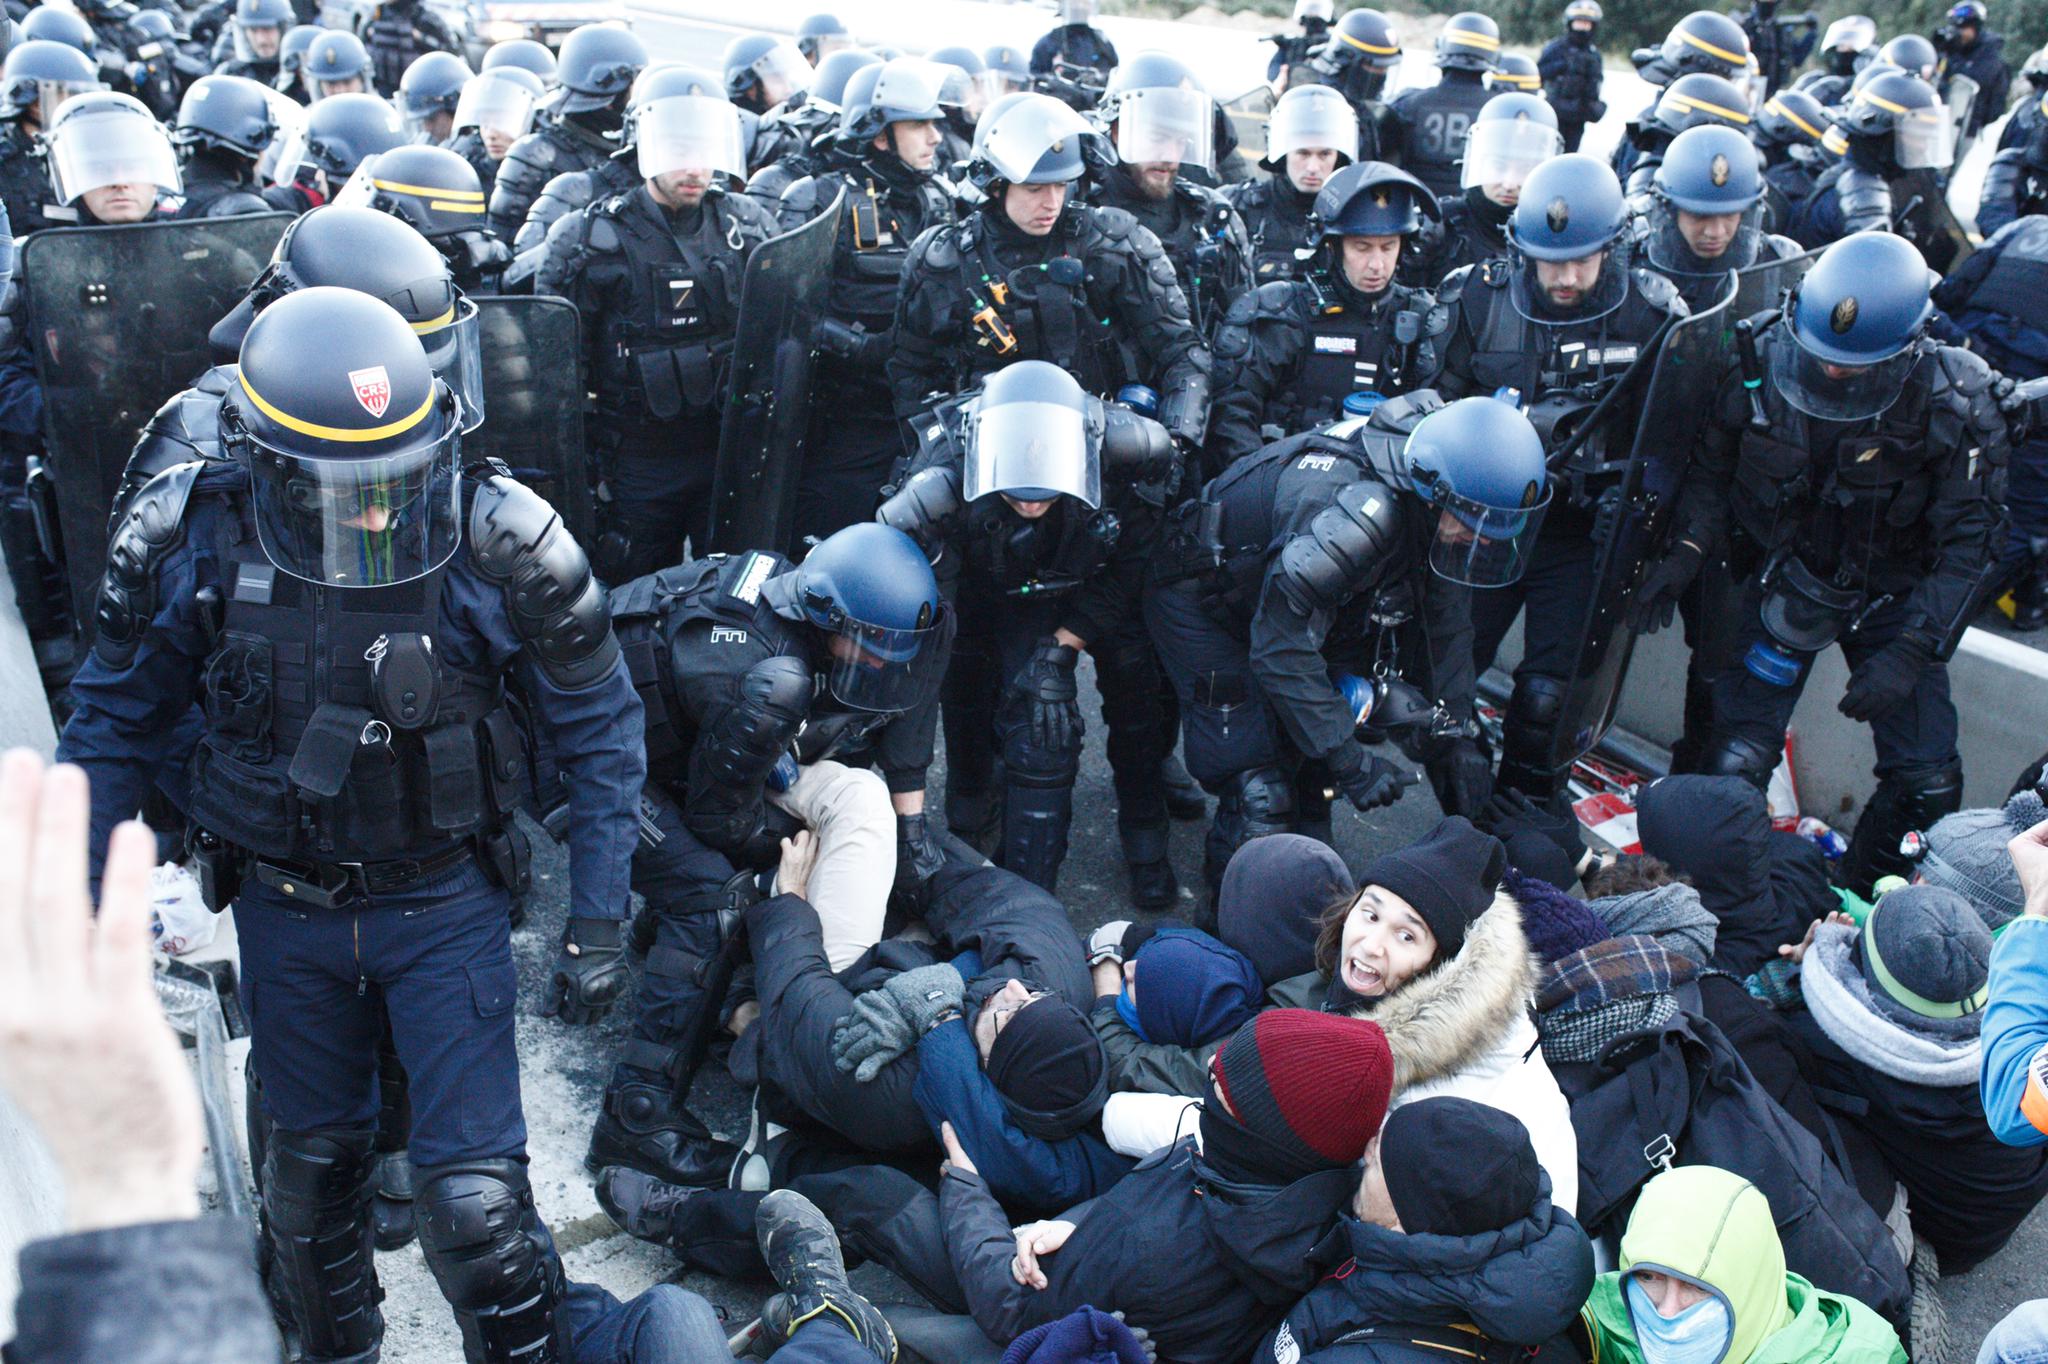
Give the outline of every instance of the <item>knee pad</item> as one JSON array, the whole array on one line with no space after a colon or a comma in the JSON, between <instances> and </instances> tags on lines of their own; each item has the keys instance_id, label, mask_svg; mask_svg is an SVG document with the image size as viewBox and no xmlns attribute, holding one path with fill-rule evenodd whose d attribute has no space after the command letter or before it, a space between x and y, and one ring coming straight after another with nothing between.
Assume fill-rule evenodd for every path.
<instances>
[{"instance_id":1,"label":"knee pad","mask_svg":"<svg viewBox=\"0 0 2048 1364\"><path fill-rule=\"evenodd\" d=\"M481 1343L486 1364L549 1364L568 1359L566 1322L558 1309L566 1286L559 1259L535 1208L525 1167L518 1161L494 1158L423 1170L415 1206L422 1250L442 1292L464 1326Z\"/></svg>"},{"instance_id":2,"label":"knee pad","mask_svg":"<svg viewBox=\"0 0 2048 1364\"><path fill-rule=\"evenodd\" d=\"M1261 767L1234 774L1226 784L1223 799L1232 809L1241 832L1236 842L1240 844L1253 838L1292 830L1298 810L1296 791L1292 780L1277 767Z\"/></svg>"},{"instance_id":3,"label":"knee pad","mask_svg":"<svg viewBox=\"0 0 2048 1364\"><path fill-rule=\"evenodd\" d=\"M1709 744L1699 764L1699 771L1706 775L1726 775L1740 777L1761 789L1766 788L1782 756L1780 752L1739 736L1723 736Z\"/></svg>"},{"instance_id":4,"label":"knee pad","mask_svg":"<svg viewBox=\"0 0 2048 1364\"><path fill-rule=\"evenodd\" d=\"M1547 760L1551 737L1562 711L1567 686L1562 678L1540 673L1517 674L1504 717L1504 750L1534 755L1538 760Z\"/></svg>"},{"instance_id":5,"label":"knee pad","mask_svg":"<svg viewBox=\"0 0 2048 1364\"><path fill-rule=\"evenodd\" d=\"M375 1134L369 1130L297 1132L274 1128L269 1135L264 1168L264 1207L272 1248L272 1282L285 1298L309 1359L344 1358L376 1349L383 1330L374 1265L370 1194Z\"/></svg>"},{"instance_id":6,"label":"knee pad","mask_svg":"<svg viewBox=\"0 0 2048 1364\"><path fill-rule=\"evenodd\" d=\"M1896 800L1903 816L1912 821L1912 828L1923 833L1942 818L1961 809L1963 800L1963 772L1960 760L1935 764L1915 765L1901 769L1880 781L1880 788L1890 787L1896 791Z\"/></svg>"}]
</instances>

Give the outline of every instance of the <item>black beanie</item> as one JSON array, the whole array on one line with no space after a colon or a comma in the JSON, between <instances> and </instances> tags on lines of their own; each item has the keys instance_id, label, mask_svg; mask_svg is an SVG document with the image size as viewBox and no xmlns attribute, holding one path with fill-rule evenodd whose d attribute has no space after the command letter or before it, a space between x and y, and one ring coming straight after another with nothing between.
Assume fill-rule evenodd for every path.
<instances>
[{"instance_id":1,"label":"black beanie","mask_svg":"<svg viewBox=\"0 0 2048 1364\"><path fill-rule=\"evenodd\" d=\"M1107 1096L1106 1067L1100 1043L1086 1016L1065 1000L1048 994L1015 1011L994 1040L987 1062L986 1071L1020 1127L1035 1136L1054 1141L1071 1135L1096 1118Z\"/></svg>"},{"instance_id":2,"label":"black beanie","mask_svg":"<svg viewBox=\"0 0 2048 1364\"><path fill-rule=\"evenodd\" d=\"M1527 1128L1514 1116L1494 1107L1458 1097L1433 1097L1402 1105L1389 1114L1380 1135L1379 1160L1390 1198L1405 1233L1468 1237L1501 1230L1530 1214L1541 1192L1541 1171Z\"/></svg>"},{"instance_id":3,"label":"black beanie","mask_svg":"<svg viewBox=\"0 0 2048 1364\"><path fill-rule=\"evenodd\" d=\"M1408 902L1429 926L1437 942L1436 961L1444 961L1460 951L1469 925L1492 904L1507 863L1501 840L1481 832L1462 815L1443 819L1431 833L1408 847L1374 858L1365 865L1359 878L1360 887L1379 886Z\"/></svg>"}]
</instances>

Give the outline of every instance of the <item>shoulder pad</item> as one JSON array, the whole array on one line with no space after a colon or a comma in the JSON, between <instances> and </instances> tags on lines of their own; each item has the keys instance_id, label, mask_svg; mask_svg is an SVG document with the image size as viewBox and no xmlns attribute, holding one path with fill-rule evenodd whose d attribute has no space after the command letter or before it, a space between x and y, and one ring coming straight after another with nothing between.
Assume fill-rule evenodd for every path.
<instances>
[{"instance_id":1,"label":"shoulder pad","mask_svg":"<svg viewBox=\"0 0 2048 1364\"><path fill-rule=\"evenodd\" d=\"M1462 296L1476 267L1472 265L1464 265L1450 272L1438 285L1435 296L1438 302L1447 306L1457 303ZM1485 280L1485 272L1480 270L1481 278Z\"/></svg>"},{"instance_id":2,"label":"shoulder pad","mask_svg":"<svg viewBox=\"0 0 2048 1364\"><path fill-rule=\"evenodd\" d=\"M1398 504L1391 490L1376 480L1361 480L1341 487L1330 505L1315 514L1305 531L1292 537L1281 551L1278 580L1281 591L1303 615L1332 610L1370 584L1377 575L1398 535L1400 519Z\"/></svg>"},{"instance_id":3,"label":"shoulder pad","mask_svg":"<svg viewBox=\"0 0 2048 1364\"><path fill-rule=\"evenodd\" d=\"M1304 308L1307 291L1297 281L1277 280L1263 284L1249 294L1241 294L1233 302L1230 312L1234 317L1241 308L1248 308L1247 320L1253 316L1268 318L1296 318L1309 309Z\"/></svg>"},{"instance_id":4,"label":"shoulder pad","mask_svg":"<svg viewBox=\"0 0 2048 1364\"><path fill-rule=\"evenodd\" d=\"M620 653L610 628L604 595L584 553L552 507L537 494L506 474L492 474L476 486L469 515L470 556L479 574L503 589L514 631L529 648L539 669L557 686L572 690L592 685L609 674Z\"/></svg>"},{"instance_id":5,"label":"shoulder pad","mask_svg":"<svg viewBox=\"0 0 2048 1364\"><path fill-rule=\"evenodd\" d=\"M941 223L925 230L914 242L911 251L912 258L919 259L931 269L949 271L957 268L961 259L961 227L952 223Z\"/></svg>"},{"instance_id":6,"label":"shoulder pad","mask_svg":"<svg viewBox=\"0 0 2048 1364\"><path fill-rule=\"evenodd\" d=\"M1136 218L1127 211L1113 206L1095 206L1090 216L1106 240L1119 244L1130 238L1140 226Z\"/></svg>"},{"instance_id":7,"label":"shoulder pad","mask_svg":"<svg viewBox=\"0 0 2048 1364\"><path fill-rule=\"evenodd\" d=\"M793 182L782 192L780 202L785 215L799 212L807 218L814 215L819 211L824 194L816 176L805 176Z\"/></svg>"},{"instance_id":8,"label":"shoulder pad","mask_svg":"<svg viewBox=\"0 0 2048 1364\"><path fill-rule=\"evenodd\" d=\"M1669 279L1646 268L1637 267L1631 271L1633 283L1639 295L1651 306L1664 313L1683 316L1689 311L1675 284Z\"/></svg>"},{"instance_id":9,"label":"shoulder pad","mask_svg":"<svg viewBox=\"0 0 2048 1364\"><path fill-rule=\"evenodd\" d=\"M166 553L182 538L185 513L203 464L194 460L172 466L150 480L129 503L108 544L107 563L98 598L94 650L110 667L121 668L131 662L156 610L156 567Z\"/></svg>"},{"instance_id":10,"label":"shoulder pad","mask_svg":"<svg viewBox=\"0 0 2048 1364\"><path fill-rule=\"evenodd\" d=\"M743 193L726 193L719 196L717 200L720 210L744 227L756 229L769 236L776 235L780 229L779 223L774 214L763 204Z\"/></svg>"},{"instance_id":11,"label":"shoulder pad","mask_svg":"<svg viewBox=\"0 0 2048 1364\"><path fill-rule=\"evenodd\" d=\"M517 166L547 173L559 158L559 150L554 141L542 130L527 133L517 140L508 150L504 159L505 167ZM504 168L499 171L502 178Z\"/></svg>"}]
</instances>

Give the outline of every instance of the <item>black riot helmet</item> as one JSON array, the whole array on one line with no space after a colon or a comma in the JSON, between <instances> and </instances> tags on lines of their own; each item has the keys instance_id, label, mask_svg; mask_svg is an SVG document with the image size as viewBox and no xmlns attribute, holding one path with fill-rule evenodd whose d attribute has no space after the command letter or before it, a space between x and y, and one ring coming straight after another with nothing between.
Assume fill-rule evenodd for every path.
<instances>
[{"instance_id":1,"label":"black riot helmet","mask_svg":"<svg viewBox=\"0 0 2048 1364\"><path fill-rule=\"evenodd\" d=\"M1543 87L1540 72L1534 60L1522 54L1503 52L1498 57L1496 67L1484 76L1483 82L1486 89L1504 92L1520 92L1539 95Z\"/></svg>"},{"instance_id":2,"label":"black riot helmet","mask_svg":"<svg viewBox=\"0 0 2048 1364\"><path fill-rule=\"evenodd\" d=\"M317 287L281 300L254 320L240 348L236 387L222 409L222 449L249 471L252 516L263 553L278 569L309 582L342 590L381 587L425 577L448 563L461 539L460 444L463 426L459 400L438 377L413 329L390 307L359 292Z\"/></svg>"},{"instance_id":3,"label":"black riot helmet","mask_svg":"<svg viewBox=\"0 0 2048 1364\"><path fill-rule=\"evenodd\" d=\"M270 103L272 96L259 82L231 75L207 75L193 82L183 96L172 130L172 142L184 152L211 150L226 151L253 162L266 151L280 131Z\"/></svg>"},{"instance_id":4,"label":"black riot helmet","mask_svg":"<svg viewBox=\"0 0 2048 1364\"><path fill-rule=\"evenodd\" d=\"M365 44L352 33L336 30L320 34L308 49L302 65L302 76L315 102L332 97L327 87L350 81L360 82L360 90L333 93L365 93L372 89L372 62Z\"/></svg>"},{"instance_id":5,"label":"black riot helmet","mask_svg":"<svg viewBox=\"0 0 2048 1364\"><path fill-rule=\"evenodd\" d=\"M1838 114L1822 145L1839 156L1853 140L1861 143L1881 162L1904 171L1919 169L1944 169L1953 163L1955 128L1947 107L1929 84L1910 74L1885 71L1863 84Z\"/></svg>"},{"instance_id":6,"label":"black riot helmet","mask_svg":"<svg viewBox=\"0 0 2048 1364\"><path fill-rule=\"evenodd\" d=\"M434 113L453 114L459 102L462 91L474 74L465 60L452 53L436 51L422 54L408 65L401 78L396 101L409 127L415 130Z\"/></svg>"},{"instance_id":7,"label":"black riot helmet","mask_svg":"<svg viewBox=\"0 0 2048 1364\"><path fill-rule=\"evenodd\" d=\"M848 98L842 107L839 134L841 140L858 145L870 142L893 123L938 120L945 114L940 98L951 69L921 58L901 57L884 62L877 68L863 68L848 81ZM864 98L856 100L852 94L863 85L867 86ZM869 69L875 74L871 85L866 82Z\"/></svg>"},{"instance_id":8,"label":"black riot helmet","mask_svg":"<svg viewBox=\"0 0 2048 1364\"><path fill-rule=\"evenodd\" d=\"M962 499L968 503L997 494L1032 503L1070 497L1095 510L1102 503L1101 424L1099 400L1092 400L1069 373L1050 363L1026 359L988 374L978 395L969 404L965 429Z\"/></svg>"},{"instance_id":9,"label":"black riot helmet","mask_svg":"<svg viewBox=\"0 0 2048 1364\"><path fill-rule=\"evenodd\" d=\"M728 44L721 60L727 96L737 102L745 101L758 86L760 94L752 100L756 112L766 112L799 91L807 89L814 78L814 69L797 48L787 40L763 34L744 34Z\"/></svg>"},{"instance_id":10,"label":"black riot helmet","mask_svg":"<svg viewBox=\"0 0 2048 1364\"><path fill-rule=\"evenodd\" d=\"M52 122L60 106L71 97L104 89L96 64L73 46L40 39L20 43L10 50L0 68L0 119L18 120L32 109L39 109L42 124Z\"/></svg>"},{"instance_id":11,"label":"black riot helmet","mask_svg":"<svg viewBox=\"0 0 2048 1364\"><path fill-rule=\"evenodd\" d=\"M23 40L46 41L60 43L96 60L97 50L95 36L90 25L75 12L46 4L29 9L27 16L20 23L20 36Z\"/></svg>"},{"instance_id":12,"label":"black riot helmet","mask_svg":"<svg viewBox=\"0 0 2048 1364\"><path fill-rule=\"evenodd\" d=\"M443 240L466 231L485 231L486 197L474 167L460 154L439 146L410 144L393 148L366 159L332 203L335 208L366 208L401 219L438 248Z\"/></svg>"},{"instance_id":13,"label":"black riot helmet","mask_svg":"<svg viewBox=\"0 0 2048 1364\"><path fill-rule=\"evenodd\" d=\"M1435 63L1442 70L1490 71L1495 67L1501 43L1498 24L1486 15L1470 11L1453 14L1439 34L1435 46Z\"/></svg>"},{"instance_id":14,"label":"black riot helmet","mask_svg":"<svg viewBox=\"0 0 2048 1364\"><path fill-rule=\"evenodd\" d=\"M1570 0L1563 11L1562 24L1567 34L1574 32L1574 24L1585 21L1590 27L1585 31L1589 39L1596 34L1605 14L1597 0Z\"/></svg>"},{"instance_id":15,"label":"black riot helmet","mask_svg":"<svg viewBox=\"0 0 2048 1364\"><path fill-rule=\"evenodd\" d=\"M1425 219L1438 220L1442 216L1436 197L1413 175L1390 163L1370 161L1344 167L1335 173L1318 192L1312 210L1312 230L1321 238L1356 236L1408 236L1421 230Z\"/></svg>"},{"instance_id":16,"label":"black riot helmet","mask_svg":"<svg viewBox=\"0 0 2048 1364\"><path fill-rule=\"evenodd\" d=\"M796 45L804 57L815 66L831 53L854 45L853 35L838 17L829 13L820 13L806 17L796 28Z\"/></svg>"},{"instance_id":17,"label":"black riot helmet","mask_svg":"<svg viewBox=\"0 0 2048 1364\"><path fill-rule=\"evenodd\" d=\"M1349 10L1338 19L1323 50L1322 60L1338 71L1354 64L1382 72L1390 72L1400 64L1401 46L1397 30L1389 16L1375 9L1361 8Z\"/></svg>"},{"instance_id":18,"label":"black riot helmet","mask_svg":"<svg viewBox=\"0 0 2048 1364\"><path fill-rule=\"evenodd\" d=\"M1699 10L1685 16L1671 29L1660 48L1639 50L1631 56L1645 80L1661 86L1689 72L1700 71L1732 80L1746 71L1751 51L1746 31L1733 18L1715 11Z\"/></svg>"},{"instance_id":19,"label":"black riot helmet","mask_svg":"<svg viewBox=\"0 0 2048 1364\"><path fill-rule=\"evenodd\" d=\"M1073 184L1085 174L1088 161L1087 144L1093 139L1098 159L1108 155L1100 134L1084 117L1060 100L1039 93L1021 92L1007 95L989 108L978 123L967 171L970 182L987 197L989 205L999 205L1006 184Z\"/></svg>"},{"instance_id":20,"label":"black riot helmet","mask_svg":"<svg viewBox=\"0 0 2048 1364\"><path fill-rule=\"evenodd\" d=\"M481 62L480 70L492 70L503 66L525 70L536 76L546 88L558 84L558 62L553 52L544 44L535 40L522 38L496 42L486 50Z\"/></svg>"},{"instance_id":21,"label":"black riot helmet","mask_svg":"<svg viewBox=\"0 0 2048 1364\"><path fill-rule=\"evenodd\" d=\"M639 38L626 29L608 24L587 24L574 29L562 43L557 72L558 81L567 93L560 99L559 112L569 114L621 107L634 79L649 63L649 55Z\"/></svg>"},{"instance_id":22,"label":"black riot helmet","mask_svg":"<svg viewBox=\"0 0 2048 1364\"><path fill-rule=\"evenodd\" d=\"M1747 132L1751 120L1747 102L1732 81L1706 73L1694 72L1680 77L1667 85L1645 123L1673 137L1691 128L1717 124Z\"/></svg>"},{"instance_id":23,"label":"black riot helmet","mask_svg":"<svg viewBox=\"0 0 2048 1364\"><path fill-rule=\"evenodd\" d=\"M1935 78L1940 64L1939 54L1930 40L1920 34L1909 33L1899 35L1887 41L1879 50L1879 59L1890 62L1924 81L1932 82Z\"/></svg>"}]
</instances>

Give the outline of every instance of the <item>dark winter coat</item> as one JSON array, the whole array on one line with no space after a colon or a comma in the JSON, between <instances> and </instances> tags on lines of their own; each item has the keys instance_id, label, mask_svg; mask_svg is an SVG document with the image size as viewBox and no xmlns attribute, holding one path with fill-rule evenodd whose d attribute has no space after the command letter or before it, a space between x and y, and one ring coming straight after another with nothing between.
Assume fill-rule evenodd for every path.
<instances>
[{"instance_id":1,"label":"dark winter coat","mask_svg":"<svg viewBox=\"0 0 2048 1364\"><path fill-rule=\"evenodd\" d=\"M1738 777L1683 776L1662 779L1645 788L1639 799L1638 826L1644 850L1689 876L1705 906L1720 921L1711 965L1743 978L1775 958L1778 946L1800 941L1806 924L1780 905L1770 874L1770 819L1762 794Z\"/></svg>"}]
</instances>

